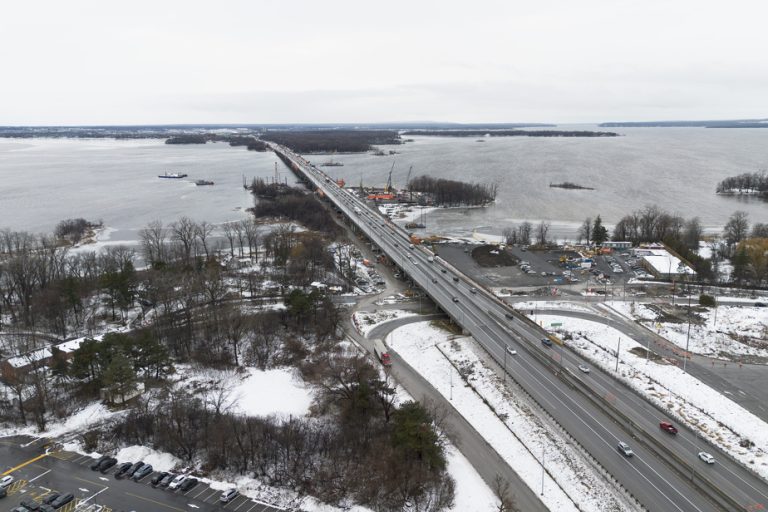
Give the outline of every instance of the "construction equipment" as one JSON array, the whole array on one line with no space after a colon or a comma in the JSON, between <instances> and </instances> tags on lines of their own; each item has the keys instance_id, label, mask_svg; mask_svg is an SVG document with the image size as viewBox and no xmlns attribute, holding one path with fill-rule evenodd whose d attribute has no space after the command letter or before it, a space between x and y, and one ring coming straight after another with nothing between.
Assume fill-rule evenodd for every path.
<instances>
[{"instance_id":1,"label":"construction equipment","mask_svg":"<svg viewBox=\"0 0 768 512\"><path fill-rule=\"evenodd\" d=\"M412 201L412 188L410 184L411 175L413 167L414 166L410 165L408 173L406 183L406 187L408 188L409 192L409 201Z\"/></svg>"},{"instance_id":2,"label":"construction equipment","mask_svg":"<svg viewBox=\"0 0 768 512\"><path fill-rule=\"evenodd\" d=\"M388 194L392 193L392 174L395 164L395 162L393 162L392 167L390 170L386 186L385 191Z\"/></svg>"}]
</instances>

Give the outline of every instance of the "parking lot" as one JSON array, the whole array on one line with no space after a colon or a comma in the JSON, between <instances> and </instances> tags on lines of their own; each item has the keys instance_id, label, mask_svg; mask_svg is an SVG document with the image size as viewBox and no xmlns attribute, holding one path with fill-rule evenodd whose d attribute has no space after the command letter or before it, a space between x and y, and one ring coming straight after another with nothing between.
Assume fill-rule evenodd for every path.
<instances>
[{"instance_id":1,"label":"parking lot","mask_svg":"<svg viewBox=\"0 0 768 512\"><path fill-rule=\"evenodd\" d=\"M46 454L47 440L15 437L0 439L0 473L12 475L14 480L7 488L8 496L0 499L0 510L11 511L23 500L40 503L53 493L73 493L74 500L57 510L63 512L83 511L98 512L159 511L210 511L269 512L282 510L240 495L225 505L218 500L223 491L214 489L202 482L185 492L154 487L149 483L156 472L147 475L138 482L128 479L119 479L114 477L116 466L103 473L88 468L95 460L91 457L68 451L56 451Z\"/></svg>"}]
</instances>

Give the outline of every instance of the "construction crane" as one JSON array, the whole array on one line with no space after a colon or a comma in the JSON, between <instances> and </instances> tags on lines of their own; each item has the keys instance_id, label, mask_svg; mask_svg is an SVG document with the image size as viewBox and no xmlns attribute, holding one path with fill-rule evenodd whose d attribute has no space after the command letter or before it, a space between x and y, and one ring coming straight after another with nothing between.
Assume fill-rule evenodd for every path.
<instances>
[{"instance_id":1,"label":"construction crane","mask_svg":"<svg viewBox=\"0 0 768 512\"><path fill-rule=\"evenodd\" d=\"M385 191L386 194L392 193L392 174L395 164L395 162L393 162L392 167L390 170L386 186Z\"/></svg>"}]
</instances>

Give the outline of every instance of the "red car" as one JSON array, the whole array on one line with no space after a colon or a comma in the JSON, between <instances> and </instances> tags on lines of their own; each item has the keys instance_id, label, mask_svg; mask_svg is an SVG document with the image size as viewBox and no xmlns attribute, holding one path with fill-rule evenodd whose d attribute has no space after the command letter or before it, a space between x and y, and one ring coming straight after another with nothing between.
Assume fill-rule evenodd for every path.
<instances>
[{"instance_id":1,"label":"red car","mask_svg":"<svg viewBox=\"0 0 768 512\"><path fill-rule=\"evenodd\" d=\"M678 430L675 426L668 422L661 422L660 424L660 428L665 431L671 434L677 434Z\"/></svg>"}]
</instances>

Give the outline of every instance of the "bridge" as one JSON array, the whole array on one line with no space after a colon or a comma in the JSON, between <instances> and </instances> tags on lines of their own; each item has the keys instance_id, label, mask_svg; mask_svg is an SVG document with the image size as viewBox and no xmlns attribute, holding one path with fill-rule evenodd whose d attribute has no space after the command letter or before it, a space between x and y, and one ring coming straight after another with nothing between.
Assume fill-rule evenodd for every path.
<instances>
[{"instance_id":1,"label":"bridge","mask_svg":"<svg viewBox=\"0 0 768 512\"><path fill-rule=\"evenodd\" d=\"M647 510L663 512L765 510L768 505L768 483L699 436L696 432L681 424L677 435L673 436L659 429L659 422L672 419L663 411L608 374L595 367L588 376L577 370L578 365L589 363L559 343L545 346L546 331L518 313L425 247L411 244L408 233L384 217L351 192L340 187L328 175L288 148L270 143L271 147L279 157L314 189L319 190L422 289L444 311L466 330L543 409L592 457L593 464L607 471ZM628 442L634 452L634 457L624 457L616 448L620 441ZM715 465L706 464L697 457L701 450L713 454L716 459ZM507 356L507 347L515 348L517 355Z\"/></svg>"}]
</instances>

